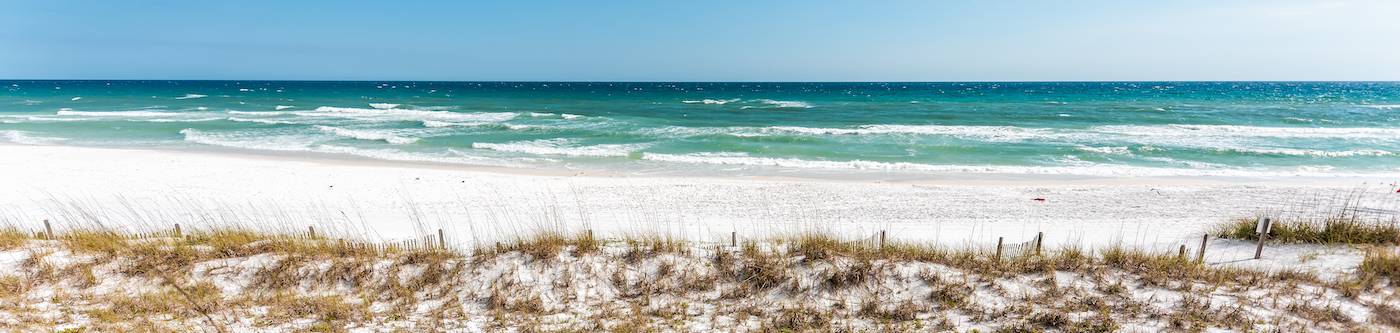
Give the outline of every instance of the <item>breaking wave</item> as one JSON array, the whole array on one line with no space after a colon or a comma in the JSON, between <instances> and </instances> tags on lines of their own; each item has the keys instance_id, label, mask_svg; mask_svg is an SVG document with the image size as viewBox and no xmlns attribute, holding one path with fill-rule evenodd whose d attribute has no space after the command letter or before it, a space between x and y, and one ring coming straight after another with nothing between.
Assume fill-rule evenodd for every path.
<instances>
[{"instance_id":1,"label":"breaking wave","mask_svg":"<svg viewBox=\"0 0 1400 333\"><path fill-rule=\"evenodd\" d=\"M0 141L15 143L19 144L36 145L49 144L68 140L65 138L35 136L27 132L15 130L4 130L0 132Z\"/></svg>"},{"instance_id":2,"label":"breaking wave","mask_svg":"<svg viewBox=\"0 0 1400 333\"><path fill-rule=\"evenodd\" d=\"M406 137L395 135L386 131L362 130L347 129L338 127L316 125L315 128L321 132L354 139L373 141L383 141L392 144L411 144L419 141L419 138Z\"/></svg>"},{"instance_id":3,"label":"breaking wave","mask_svg":"<svg viewBox=\"0 0 1400 333\"><path fill-rule=\"evenodd\" d=\"M688 104L704 104L721 105L739 101L741 100L736 98L734 99L726 99L722 100L716 99L690 100L684 100L681 102Z\"/></svg>"},{"instance_id":4,"label":"breaking wave","mask_svg":"<svg viewBox=\"0 0 1400 333\"><path fill-rule=\"evenodd\" d=\"M501 143L488 143L478 142L472 144L472 148L508 152L514 152L541 155L554 155L584 157L625 157L649 145L643 144L610 144L588 145L575 145L573 140L563 139L545 139L541 140L523 141Z\"/></svg>"},{"instance_id":5,"label":"breaking wave","mask_svg":"<svg viewBox=\"0 0 1400 333\"><path fill-rule=\"evenodd\" d=\"M62 116L75 116L98 117L164 117L185 115L184 113L149 111L104 111L100 112L80 111L75 111L67 109L56 111L55 115Z\"/></svg>"},{"instance_id":6,"label":"breaking wave","mask_svg":"<svg viewBox=\"0 0 1400 333\"><path fill-rule=\"evenodd\" d=\"M364 118L387 120L421 121L425 120L446 121L484 121L495 122L504 121L516 118L520 114L512 112L493 112L463 113L444 111L434 111L399 109L369 109L321 106L309 112L299 112L293 113L300 116L325 116L329 117Z\"/></svg>"},{"instance_id":7,"label":"breaking wave","mask_svg":"<svg viewBox=\"0 0 1400 333\"><path fill-rule=\"evenodd\" d=\"M926 164L902 162L885 162L858 160L846 161L811 160L788 158L750 156L744 153L716 152L681 154L645 153L640 157L644 160L677 163L790 168L807 169L897 171L912 171L946 173L1014 174L1072 175L1117 177L1166 176L1220 176L1253 177L1320 176L1348 177L1374 174L1335 173L1326 168L1302 166L1292 171L1284 170L1255 170L1235 168L1165 168L1079 162L1073 166L1020 166L998 165L962 165Z\"/></svg>"}]
</instances>

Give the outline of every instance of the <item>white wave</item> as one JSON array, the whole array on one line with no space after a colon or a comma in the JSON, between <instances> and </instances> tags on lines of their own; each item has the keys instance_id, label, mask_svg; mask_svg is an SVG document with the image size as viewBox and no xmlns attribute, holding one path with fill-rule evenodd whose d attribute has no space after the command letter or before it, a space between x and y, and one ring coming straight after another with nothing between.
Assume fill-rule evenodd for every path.
<instances>
[{"instance_id":1,"label":"white wave","mask_svg":"<svg viewBox=\"0 0 1400 333\"><path fill-rule=\"evenodd\" d=\"M551 129L552 127L548 126L538 125L512 124L503 124L504 127L510 130L520 131L543 130Z\"/></svg>"},{"instance_id":2,"label":"white wave","mask_svg":"<svg viewBox=\"0 0 1400 333\"><path fill-rule=\"evenodd\" d=\"M187 94L181 97L175 97L174 99L180 100L187 99L195 99L207 97L207 95L197 94Z\"/></svg>"},{"instance_id":3,"label":"white wave","mask_svg":"<svg viewBox=\"0 0 1400 333\"><path fill-rule=\"evenodd\" d=\"M573 114L564 114L548 113L534 112L530 112L525 114L533 118L559 118L569 120L578 119L584 116Z\"/></svg>"},{"instance_id":4,"label":"white wave","mask_svg":"<svg viewBox=\"0 0 1400 333\"><path fill-rule=\"evenodd\" d=\"M1400 138L1400 128L1336 128L1314 127L1267 127L1232 125L1191 125L1176 124L1172 125L1110 125L1091 127L1091 131L1126 135L1152 137L1171 136L1248 137L1299 138Z\"/></svg>"},{"instance_id":5,"label":"white wave","mask_svg":"<svg viewBox=\"0 0 1400 333\"><path fill-rule=\"evenodd\" d=\"M369 104L372 108L377 109L393 109L398 107L402 104L380 103L371 103Z\"/></svg>"},{"instance_id":6,"label":"white wave","mask_svg":"<svg viewBox=\"0 0 1400 333\"><path fill-rule=\"evenodd\" d=\"M810 108L815 107L807 102L797 101L786 101L765 99L761 99L756 101L757 102L779 108Z\"/></svg>"},{"instance_id":7,"label":"white wave","mask_svg":"<svg viewBox=\"0 0 1400 333\"><path fill-rule=\"evenodd\" d=\"M383 141L392 144L411 144L420 140L418 138L404 137L391 134L384 131L360 130L348 129L336 127L316 125L315 128L322 132L339 136L362 140L377 141Z\"/></svg>"},{"instance_id":8,"label":"white wave","mask_svg":"<svg viewBox=\"0 0 1400 333\"><path fill-rule=\"evenodd\" d=\"M74 111L70 109L62 109L54 113L59 116L76 116L99 117L159 117L180 116L186 114L171 112L143 111L108 111L100 112Z\"/></svg>"},{"instance_id":9,"label":"white wave","mask_svg":"<svg viewBox=\"0 0 1400 333\"><path fill-rule=\"evenodd\" d=\"M415 110L432 111L443 111L454 110L459 107L453 106L411 106L411 108Z\"/></svg>"},{"instance_id":10,"label":"white wave","mask_svg":"<svg viewBox=\"0 0 1400 333\"><path fill-rule=\"evenodd\" d=\"M226 118L218 117L214 117L212 118L180 118L172 119L168 118L142 119L131 119L126 121L141 122L169 123L184 122L204 122L222 120L226 120Z\"/></svg>"},{"instance_id":11,"label":"white wave","mask_svg":"<svg viewBox=\"0 0 1400 333\"><path fill-rule=\"evenodd\" d=\"M313 138L303 135L291 135L279 134L274 132L256 131L210 132L186 128L178 132L184 136L184 141L205 145L258 150L285 151L306 151L310 145L317 141Z\"/></svg>"},{"instance_id":12,"label":"white wave","mask_svg":"<svg viewBox=\"0 0 1400 333\"><path fill-rule=\"evenodd\" d=\"M1079 146L1074 148L1081 151L1096 153L1098 154L1111 155L1129 155L1132 153L1128 147L1099 147L1083 146Z\"/></svg>"},{"instance_id":13,"label":"white wave","mask_svg":"<svg viewBox=\"0 0 1400 333\"><path fill-rule=\"evenodd\" d=\"M1375 149L1365 149L1338 151L1330 151L1306 149L1280 148L1238 148L1229 147L1225 148L1217 148L1216 151L1269 155L1303 156L1320 157L1347 157L1370 156L1389 156L1394 154L1393 152Z\"/></svg>"},{"instance_id":14,"label":"white wave","mask_svg":"<svg viewBox=\"0 0 1400 333\"><path fill-rule=\"evenodd\" d=\"M296 123L296 122L273 120L248 118L230 117L226 120L237 122L245 122L265 124L274 125L297 125L302 123Z\"/></svg>"},{"instance_id":15,"label":"white wave","mask_svg":"<svg viewBox=\"0 0 1400 333\"><path fill-rule=\"evenodd\" d=\"M820 128L785 126L775 126L758 129L759 134L793 133L812 135L878 135L901 134L949 136L962 138L998 141L1037 140L1079 142L1096 142L1110 140L1121 140L1162 145L1182 145L1208 147L1219 144L1224 140L1244 138L1304 138L1349 139L1365 138L1380 139L1400 139L1400 128L1333 128L1311 127L1264 127L1229 125L1178 125L1108 125L1092 127L1087 129L1067 129L1006 126L936 125L865 125L852 128Z\"/></svg>"},{"instance_id":16,"label":"white wave","mask_svg":"<svg viewBox=\"0 0 1400 333\"><path fill-rule=\"evenodd\" d=\"M250 92L254 91L252 89L244 88L240 88L239 91L242 92Z\"/></svg>"},{"instance_id":17,"label":"white wave","mask_svg":"<svg viewBox=\"0 0 1400 333\"><path fill-rule=\"evenodd\" d=\"M13 143L31 145L37 145L48 144L67 140L66 138L44 137L31 135L30 133L16 130L4 130L0 132L0 140Z\"/></svg>"},{"instance_id":18,"label":"white wave","mask_svg":"<svg viewBox=\"0 0 1400 333\"><path fill-rule=\"evenodd\" d=\"M237 115L267 116L279 116L292 115L296 113L292 112L281 112L259 111L227 111L228 114Z\"/></svg>"},{"instance_id":19,"label":"white wave","mask_svg":"<svg viewBox=\"0 0 1400 333\"><path fill-rule=\"evenodd\" d=\"M289 109L294 108L294 106L286 105L276 105L274 108L274 109L279 111Z\"/></svg>"},{"instance_id":20,"label":"white wave","mask_svg":"<svg viewBox=\"0 0 1400 333\"><path fill-rule=\"evenodd\" d=\"M425 120L446 121L474 121L497 122L513 119L519 115L518 113L506 112L461 113L445 111L431 111L396 109L370 109L321 106L310 112L296 112L292 114L303 116L321 116L370 119L417 121Z\"/></svg>"},{"instance_id":21,"label":"white wave","mask_svg":"<svg viewBox=\"0 0 1400 333\"><path fill-rule=\"evenodd\" d=\"M472 148L509 152L515 152L539 155L555 155L585 157L625 157L638 150L645 148L649 145L641 144L607 144L578 146L574 145L572 140L564 139L546 139L542 140L522 141L503 143L487 143L477 142L472 144Z\"/></svg>"},{"instance_id":22,"label":"white wave","mask_svg":"<svg viewBox=\"0 0 1400 333\"><path fill-rule=\"evenodd\" d=\"M314 152L347 155L382 160L416 162L447 163L512 167L528 167L525 164L499 159L467 154L451 149L444 153L424 152L407 152L395 149L376 149L323 144L314 146L307 150ZM530 161L547 161L536 159L526 159Z\"/></svg>"},{"instance_id":23,"label":"white wave","mask_svg":"<svg viewBox=\"0 0 1400 333\"><path fill-rule=\"evenodd\" d=\"M1358 105L1358 106L1370 108L1381 109L1400 109L1400 104L1378 104L1376 105Z\"/></svg>"},{"instance_id":24,"label":"white wave","mask_svg":"<svg viewBox=\"0 0 1400 333\"><path fill-rule=\"evenodd\" d=\"M1045 128L1029 128L1009 126L977 126L955 125L865 125L855 128L818 128L783 126L766 127L758 130L763 133L793 133L813 135L877 135L900 134L933 135L951 136L965 138L976 138L994 141L1010 141L1044 137L1054 135L1054 130Z\"/></svg>"},{"instance_id":25,"label":"white wave","mask_svg":"<svg viewBox=\"0 0 1400 333\"><path fill-rule=\"evenodd\" d=\"M1293 171L1277 170L1206 168L1169 168L1147 167L1081 162L1074 166L1015 166L993 165L937 165L901 162L884 162L857 160L847 161L806 160L790 158L755 157L742 153L714 153L664 154L643 152L641 158L645 160L678 163L814 169L892 171L912 171L946 173L1018 174L1074 175L1111 177L1176 176L1274 177L1310 176L1315 177L1344 177L1377 176L1381 174L1334 173L1325 168L1309 167L1300 167ZM1400 176L1399 172L1384 176Z\"/></svg>"},{"instance_id":26,"label":"white wave","mask_svg":"<svg viewBox=\"0 0 1400 333\"><path fill-rule=\"evenodd\" d=\"M30 106L42 104L42 101L34 100L28 100L26 99L19 103L20 104Z\"/></svg>"},{"instance_id":27,"label":"white wave","mask_svg":"<svg viewBox=\"0 0 1400 333\"><path fill-rule=\"evenodd\" d=\"M729 103L740 101L740 99L737 98L733 99L722 99L724 100L716 99L690 100L683 100L682 103L691 104L698 104L719 105L723 105Z\"/></svg>"},{"instance_id":28,"label":"white wave","mask_svg":"<svg viewBox=\"0 0 1400 333\"><path fill-rule=\"evenodd\" d=\"M424 127L431 128L461 127L475 127L489 125L495 123L485 122L447 122L439 121L425 120L421 122Z\"/></svg>"},{"instance_id":29,"label":"white wave","mask_svg":"<svg viewBox=\"0 0 1400 333\"><path fill-rule=\"evenodd\" d=\"M56 117L34 116L23 117L28 121L39 122L65 122L84 121L96 119L97 118L70 118Z\"/></svg>"},{"instance_id":30,"label":"white wave","mask_svg":"<svg viewBox=\"0 0 1400 333\"><path fill-rule=\"evenodd\" d=\"M84 97L78 96L80 97L74 97L69 100L73 101L77 101L82 99Z\"/></svg>"}]
</instances>

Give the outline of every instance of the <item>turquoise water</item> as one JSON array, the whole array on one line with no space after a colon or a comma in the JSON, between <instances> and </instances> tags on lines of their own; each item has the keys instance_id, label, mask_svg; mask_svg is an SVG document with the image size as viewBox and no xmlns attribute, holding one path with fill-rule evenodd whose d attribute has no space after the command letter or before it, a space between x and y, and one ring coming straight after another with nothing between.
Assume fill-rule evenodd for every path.
<instances>
[{"instance_id":1,"label":"turquoise water","mask_svg":"<svg viewBox=\"0 0 1400 333\"><path fill-rule=\"evenodd\" d=\"M500 166L619 170L638 173L664 173L679 170L739 174L802 172L877 173L989 173L1124 176L1183 175L1267 176L1400 175L1400 83L1137 82L1119 83L607 83L149 81L0 81L0 139L19 143L117 147L206 148L333 154L378 159Z\"/></svg>"}]
</instances>

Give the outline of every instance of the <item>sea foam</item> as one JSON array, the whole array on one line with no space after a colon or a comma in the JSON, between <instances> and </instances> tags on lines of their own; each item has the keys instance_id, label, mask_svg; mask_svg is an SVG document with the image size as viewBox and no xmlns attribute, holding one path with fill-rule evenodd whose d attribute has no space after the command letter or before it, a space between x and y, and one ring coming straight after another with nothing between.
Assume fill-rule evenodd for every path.
<instances>
[{"instance_id":1,"label":"sea foam","mask_svg":"<svg viewBox=\"0 0 1400 333\"><path fill-rule=\"evenodd\" d=\"M303 135L287 135L274 132L256 131L212 132L186 128L179 132L185 141L198 144L234 148L257 150L282 151L307 151L309 146L315 142L313 138Z\"/></svg>"},{"instance_id":2,"label":"sea foam","mask_svg":"<svg viewBox=\"0 0 1400 333\"><path fill-rule=\"evenodd\" d=\"M1320 127L1271 127L1232 125L1212 125L1174 124L1172 125L1107 125L1093 127L1089 129L1096 132L1152 137L1157 136L1194 136L1294 138L1400 138L1400 128L1359 127L1355 128Z\"/></svg>"},{"instance_id":3,"label":"sea foam","mask_svg":"<svg viewBox=\"0 0 1400 333\"><path fill-rule=\"evenodd\" d=\"M442 121L478 121L497 122L513 119L520 114L509 112L492 112L464 113L444 111L432 111L397 109L370 109L321 106L310 112L298 112L293 114L304 116L323 116L368 119L398 120L415 121L429 120Z\"/></svg>"},{"instance_id":4,"label":"sea foam","mask_svg":"<svg viewBox=\"0 0 1400 333\"><path fill-rule=\"evenodd\" d=\"M75 111L67 109L63 109L54 113L59 116L75 116L98 117L159 117L180 116L185 114L173 112L141 111L104 111L100 112L80 111Z\"/></svg>"},{"instance_id":5,"label":"sea foam","mask_svg":"<svg viewBox=\"0 0 1400 333\"><path fill-rule=\"evenodd\" d=\"M721 105L739 101L740 99L734 98L736 99L713 99L691 100L684 100L681 102L688 104L702 104Z\"/></svg>"},{"instance_id":6,"label":"sea foam","mask_svg":"<svg viewBox=\"0 0 1400 333\"><path fill-rule=\"evenodd\" d=\"M647 144L610 144L588 145L575 145L573 140L561 139L544 139L542 140L522 141L502 143L488 143L478 142L472 144L472 148L509 152L515 152L539 155L554 155L588 157L625 157L636 151L646 148Z\"/></svg>"},{"instance_id":7,"label":"sea foam","mask_svg":"<svg viewBox=\"0 0 1400 333\"><path fill-rule=\"evenodd\" d=\"M34 145L49 144L68 140L65 138L60 138L35 136L27 132L15 130L4 130L0 132L0 140L12 143Z\"/></svg>"},{"instance_id":8,"label":"sea foam","mask_svg":"<svg viewBox=\"0 0 1400 333\"><path fill-rule=\"evenodd\" d=\"M392 144L411 144L419 141L419 138L415 138L399 136L386 131L362 130L349 129L337 127L317 125L315 128L320 131L326 133L344 137L362 140L377 141L383 141Z\"/></svg>"},{"instance_id":9,"label":"sea foam","mask_svg":"<svg viewBox=\"0 0 1400 333\"><path fill-rule=\"evenodd\" d=\"M1161 168L1097 163L1078 161L1072 166L1033 166L928 164L901 162L884 162L860 160L842 161L814 160L774 157L757 157L735 152L717 152L682 154L667 154L643 152L641 159L646 160L677 163L789 168L804 169L900 171L910 171L944 173L1018 174L1071 175L1115 177L1174 176L1280 177L1302 176L1317 177L1342 177L1375 176L1375 174L1338 173L1325 168L1300 167L1294 170L1269 170L1234 168ZM1394 176L1400 173L1391 173L1386 176Z\"/></svg>"}]
</instances>

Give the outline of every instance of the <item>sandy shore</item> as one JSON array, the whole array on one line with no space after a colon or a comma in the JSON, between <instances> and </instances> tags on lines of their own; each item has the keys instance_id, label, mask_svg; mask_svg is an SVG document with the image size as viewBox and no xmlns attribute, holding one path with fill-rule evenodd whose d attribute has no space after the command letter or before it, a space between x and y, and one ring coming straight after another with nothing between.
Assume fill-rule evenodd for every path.
<instances>
[{"instance_id":1,"label":"sandy shore","mask_svg":"<svg viewBox=\"0 0 1400 333\"><path fill-rule=\"evenodd\" d=\"M440 228L461 242L484 241L546 227L592 229L601 234L662 232L702 240L727 240L732 230L744 238L814 229L837 232L859 239L886 229L892 239L933 240L944 244L987 243L1004 236L1009 244L1030 239L1043 230L1048 243L1102 244L1116 242L1169 246L1198 239L1211 223L1286 207L1315 198L1336 196L1367 186L1383 192L1387 180L1152 178L1071 179L1024 177L926 180L901 182L786 178L643 177L616 174L582 175L566 170L509 170L271 155L19 145L0 145L0 211L22 224L51 218L60 224L79 224L73 203L119 224L142 225L155 212L203 211L204 216L179 216L193 226L235 220L256 220L259 227L297 228L315 224L326 231L375 238L400 238Z\"/></svg>"}]
</instances>

